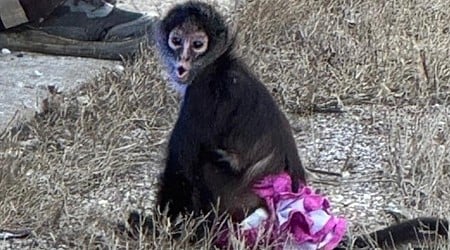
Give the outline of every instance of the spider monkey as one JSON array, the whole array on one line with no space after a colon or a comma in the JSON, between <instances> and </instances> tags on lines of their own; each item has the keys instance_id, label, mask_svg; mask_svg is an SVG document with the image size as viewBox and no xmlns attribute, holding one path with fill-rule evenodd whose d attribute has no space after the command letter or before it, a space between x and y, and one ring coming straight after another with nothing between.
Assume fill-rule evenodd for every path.
<instances>
[{"instance_id":1,"label":"spider monkey","mask_svg":"<svg viewBox=\"0 0 450 250\"><path fill-rule=\"evenodd\" d=\"M172 9L158 26L156 44L168 72L170 80L183 96L181 109L169 141L167 160L158 197L158 205L162 208L168 207L168 217L175 217L181 213L193 212L195 216L208 213L220 197L219 212L227 211L235 221L242 220L247 212L263 206L263 201L250 190L255 181L267 175L285 171L290 174L295 182L292 188L297 189L300 182L305 182L305 172L302 166L288 120L278 107L269 92L257 78L233 52L233 40L222 16L208 4L199 2L187 2Z\"/></svg>"},{"instance_id":2,"label":"spider monkey","mask_svg":"<svg viewBox=\"0 0 450 250\"><path fill-rule=\"evenodd\" d=\"M178 118L171 134L168 146L168 154L157 198L157 207L167 210L168 218L175 219L178 215L192 213L198 216L210 212L220 198L219 214L227 213L234 221L240 221L250 212L265 205L263 201L252 192L254 182L267 175L285 172L290 174L293 181L293 190L297 190L298 186L306 183L306 176L299 157L295 141L288 121L265 86L233 51L235 40L223 18L211 5L194 0L174 6L158 24L156 30L156 44L172 85L180 92L183 98ZM447 235L448 221L435 218L417 218L356 238L355 247L369 247L368 239L372 239L380 246L389 246L424 237L418 230L425 228L435 229L439 235ZM140 223L139 214L133 213L128 220L133 224ZM144 224L152 224L146 219Z\"/></svg>"}]
</instances>

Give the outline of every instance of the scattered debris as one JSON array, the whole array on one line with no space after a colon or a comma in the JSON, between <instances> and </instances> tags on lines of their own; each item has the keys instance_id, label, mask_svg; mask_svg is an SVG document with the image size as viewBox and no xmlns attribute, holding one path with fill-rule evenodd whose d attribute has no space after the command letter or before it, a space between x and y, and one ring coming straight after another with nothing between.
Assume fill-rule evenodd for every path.
<instances>
[{"instance_id":1,"label":"scattered debris","mask_svg":"<svg viewBox=\"0 0 450 250\"><path fill-rule=\"evenodd\" d=\"M1 50L1 54L6 55L7 55L11 54L11 51L10 50L6 48L2 48Z\"/></svg>"},{"instance_id":2,"label":"scattered debris","mask_svg":"<svg viewBox=\"0 0 450 250\"><path fill-rule=\"evenodd\" d=\"M43 73L37 70L35 70L34 73L34 75L39 77L43 75Z\"/></svg>"}]
</instances>

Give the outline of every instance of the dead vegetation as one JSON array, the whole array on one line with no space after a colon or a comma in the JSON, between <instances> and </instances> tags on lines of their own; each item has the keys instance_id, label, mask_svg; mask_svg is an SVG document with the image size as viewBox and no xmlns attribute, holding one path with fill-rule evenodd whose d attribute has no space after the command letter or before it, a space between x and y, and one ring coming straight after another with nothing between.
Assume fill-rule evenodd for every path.
<instances>
[{"instance_id":1,"label":"dead vegetation","mask_svg":"<svg viewBox=\"0 0 450 250\"><path fill-rule=\"evenodd\" d=\"M450 109L448 105L450 74L449 37L450 9L445 0L423 1L331 1L260 0L250 1L239 13L240 52L267 85L291 119L301 154L306 166L338 173L337 178L318 174L311 183L329 195L336 212L350 218L353 233L390 222L386 209L406 217L420 215L448 216L450 152ZM1 134L0 151L0 228L32 228L32 237L24 240L0 241L0 248L66 249L117 248L141 249L182 248L209 248L210 237L192 247L186 240L171 242L166 234L151 240L128 240L115 234L116 223L125 219L128 211L136 208L148 213L152 206L153 193L164 154L164 145L177 111L177 98L167 89L152 51L147 51L145 56L127 66L123 74L105 72L76 92L62 93L52 90L42 113L35 118ZM348 111L343 114L306 114L317 106L331 106Z\"/></svg>"},{"instance_id":2,"label":"dead vegetation","mask_svg":"<svg viewBox=\"0 0 450 250\"><path fill-rule=\"evenodd\" d=\"M367 103L400 104L411 104L442 103L447 101L450 77L448 51L450 41L448 37L448 20L450 20L444 1L300 1L252 1L243 12L240 25L245 55L287 109L294 112L313 104L320 104L326 101L334 101L346 105Z\"/></svg>"}]
</instances>

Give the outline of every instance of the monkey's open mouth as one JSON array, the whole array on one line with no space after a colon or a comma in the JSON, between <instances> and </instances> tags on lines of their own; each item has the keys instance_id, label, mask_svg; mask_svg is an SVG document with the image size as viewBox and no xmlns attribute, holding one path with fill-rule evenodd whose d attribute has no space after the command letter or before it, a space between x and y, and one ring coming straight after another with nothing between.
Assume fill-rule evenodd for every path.
<instances>
[{"instance_id":1,"label":"monkey's open mouth","mask_svg":"<svg viewBox=\"0 0 450 250\"><path fill-rule=\"evenodd\" d=\"M176 71L177 71L177 77L181 80L186 80L188 75L189 71L184 68L183 66L179 66Z\"/></svg>"}]
</instances>

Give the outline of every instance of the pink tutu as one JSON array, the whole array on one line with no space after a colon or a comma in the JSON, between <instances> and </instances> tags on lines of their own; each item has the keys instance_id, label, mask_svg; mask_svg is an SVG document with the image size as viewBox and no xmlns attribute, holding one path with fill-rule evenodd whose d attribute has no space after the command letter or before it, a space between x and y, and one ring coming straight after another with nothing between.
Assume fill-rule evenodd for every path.
<instances>
[{"instance_id":1,"label":"pink tutu","mask_svg":"<svg viewBox=\"0 0 450 250\"><path fill-rule=\"evenodd\" d=\"M218 247L226 247L229 242L229 238L233 237L230 232L233 231L236 237L245 239L245 242L248 247L253 247L257 245L269 245L279 249L300 249L304 250L323 249L327 250L335 248L343 238L346 230L346 223L344 219L333 216L329 211L330 205L328 200L324 197L314 192L311 188L306 186L299 188L298 192L292 192L291 185L291 179L288 174L283 173L278 175L268 176L254 185L254 189L255 193L265 200L269 212L264 208L259 208L242 221L237 227L222 234L216 242Z\"/></svg>"}]
</instances>

